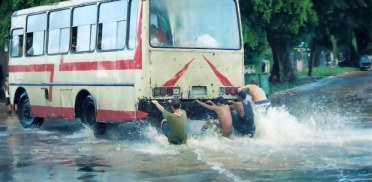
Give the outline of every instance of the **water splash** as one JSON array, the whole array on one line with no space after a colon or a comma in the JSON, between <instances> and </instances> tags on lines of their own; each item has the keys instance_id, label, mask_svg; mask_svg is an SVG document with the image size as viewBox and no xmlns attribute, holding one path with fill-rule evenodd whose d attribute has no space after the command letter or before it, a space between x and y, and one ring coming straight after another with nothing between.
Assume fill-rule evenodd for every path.
<instances>
[{"instance_id":1,"label":"water splash","mask_svg":"<svg viewBox=\"0 0 372 182\"><path fill-rule=\"evenodd\" d=\"M168 140L167 139L164 134L160 133L155 127L148 125L148 126L142 129L141 132L145 137L149 139L149 140L159 144L163 146L169 146Z\"/></svg>"},{"instance_id":2,"label":"water splash","mask_svg":"<svg viewBox=\"0 0 372 182\"><path fill-rule=\"evenodd\" d=\"M290 114L285 107L273 107L265 117L259 117L255 120L257 129L254 138L244 137L234 135L229 138L222 137L218 137L211 135L204 136L192 135L188 141L188 147L194 149L195 153L199 156L198 159L207 164L213 169L223 173L235 181L242 180L233 176L240 176L233 171L226 171L223 169L233 169L246 171L263 169L268 170L275 170L279 169L292 171L303 170L311 170L315 167L316 168L322 169L314 173L322 173L328 170L337 170L341 166L348 168L352 168L360 166L369 165L367 161L372 160L372 154L368 148L372 147L372 128L355 128L352 121L348 117L344 117L340 115L317 115L317 117L301 118L297 118ZM364 160L361 162L360 157Z\"/></svg>"},{"instance_id":3,"label":"water splash","mask_svg":"<svg viewBox=\"0 0 372 182\"><path fill-rule=\"evenodd\" d=\"M80 139L79 142L80 143L99 143L100 141L95 135L93 130L89 127L85 125L84 126L84 127L79 130L75 132L70 135L66 136L67 139Z\"/></svg>"},{"instance_id":4,"label":"water splash","mask_svg":"<svg viewBox=\"0 0 372 182\"><path fill-rule=\"evenodd\" d=\"M176 146L172 145L170 145L167 139L164 134L160 133L158 129L153 126L149 125L145 126L147 127L142 128L140 133L145 136L148 140L148 142L142 143L138 144L140 145L135 145L134 150L140 152L153 155L175 155L179 154L179 150Z\"/></svg>"}]
</instances>

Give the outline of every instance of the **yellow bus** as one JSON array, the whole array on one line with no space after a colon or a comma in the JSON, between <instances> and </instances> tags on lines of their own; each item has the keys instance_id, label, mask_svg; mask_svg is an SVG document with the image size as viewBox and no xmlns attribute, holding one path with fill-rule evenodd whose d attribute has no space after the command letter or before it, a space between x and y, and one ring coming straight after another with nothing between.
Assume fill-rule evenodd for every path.
<instances>
[{"instance_id":1,"label":"yellow bus","mask_svg":"<svg viewBox=\"0 0 372 182\"><path fill-rule=\"evenodd\" d=\"M45 118L56 117L70 119L78 119L98 130L104 127L104 123L128 121L147 118L153 114L154 108L148 101L154 99L164 102L175 97L181 99L184 108L192 114L192 107L194 99L214 99L219 96L227 98L235 98L236 88L244 83L243 72L243 51L238 0L189 0L185 1L167 0L133 0L115 1L93 0L74 0L16 11L11 18L11 45L9 66L10 92L12 102L17 104L19 120L24 127L40 126Z\"/></svg>"}]
</instances>

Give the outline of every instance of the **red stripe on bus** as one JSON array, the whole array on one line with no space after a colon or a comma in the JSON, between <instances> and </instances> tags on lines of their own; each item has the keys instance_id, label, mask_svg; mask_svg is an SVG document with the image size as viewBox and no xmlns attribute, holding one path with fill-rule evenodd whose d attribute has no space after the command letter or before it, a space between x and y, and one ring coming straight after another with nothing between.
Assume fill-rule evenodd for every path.
<instances>
[{"instance_id":1,"label":"red stripe on bus","mask_svg":"<svg viewBox=\"0 0 372 182\"><path fill-rule=\"evenodd\" d=\"M50 72L49 82L53 82L54 78L54 64L36 64L34 65L10 65L8 66L9 72ZM49 90L48 99L51 103L52 100L53 90L53 86L49 86Z\"/></svg>"},{"instance_id":2,"label":"red stripe on bus","mask_svg":"<svg viewBox=\"0 0 372 182\"><path fill-rule=\"evenodd\" d=\"M148 114L144 112L140 111L123 111L105 110L97 110L97 120L100 121L126 121L138 119L146 119L148 118Z\"/></svg>"},{"instance_id":3,"label":"red stripe on bus","mask_svg":"<svg viewBox=\"0 0 372 182\"><path fill-rule=\"evenodd\" d=\"M185 72L188 68L190 64L194 61L195 58L194 58L188 62L181 70L174 75L171 79L166 82L163 86L168 87L176 86L175 85L176 83Z\"/></svg>"},{"instance_id":4,"label":"red stripe on bus","mask_svg":"<svg viewBox=\"0 0 372 182\"><path fill-rule=\"evenodd\" d=\"M59 68L59 71L87 71L106 70L125 70L136 69L135 62L136 61L130 60L125 60L109 61L89 62L82 62L64 63L64 58L65 57L61 56Z\"/></svg>"},{"instance_id":5,"label":"red stripe on bus","mask_svg":"<svg viewBox=\"0 0 372 182\"><path fill-rule=\"evenodd\" d=\"M233 86L231 82L221 73L220 73L214 65L204 56L203 56L204 58L207 62L209 66L210 66L214 73L223 85L224 86Z\"/></svg>"},{"instance_id":6,"label":"red stripe on bus","mask_svg":"<svg viewBox=\"0 0 372 182\"><path fill-rule=\"evenodd\" d=\"M39 106L32 105L31 108L31 112L36 116L44 118L53 117L60 117L70 119L74 119L74 108L58 107Z\"/></svg>"},{"instance_id":7,"label":"red stripe on bus","mask_svg":"<svg viewBox=\"0 0 372 182\"><path fill-rule=\"evenodd\" d=\"M140 69L142 69L142 36L142 32L143 14L143 2L142 0L141 5L139 21L137 29L137 33L136 42L137 42L135 50L134 59L135 64L135 68Z\"/></svg>"},{"instance_id":8,"label":"red stripe on bus","mask_svg":"<svg viewBox=\"0 0 372 182\"><path fill-rule=\"evenodd\" d=\"M105 110L97 110L97 120L100 121L118 121L116 122L124 121L128 121L136 119L146 119L148 118L148 114L144 112L140 111L125 111ZM74 108L60 107L37 106L36 106L35 105L31 106L31 112L36 116L45 118L52 117L60 117L70 119L74 119L74 112L75 112Z\"/></svg>"}]
</instances>

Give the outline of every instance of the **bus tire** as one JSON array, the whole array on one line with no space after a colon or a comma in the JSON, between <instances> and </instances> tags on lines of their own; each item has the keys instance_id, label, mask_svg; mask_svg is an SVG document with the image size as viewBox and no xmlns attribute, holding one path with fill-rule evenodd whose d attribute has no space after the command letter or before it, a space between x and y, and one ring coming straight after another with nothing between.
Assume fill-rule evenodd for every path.
<instances>
[{"instance_id":1,"label":"bus tire","mask_svg":"<svg viewBox=\"0 0 372 182\"><path fill-rule=\"evenodd\" d=\"M96 107L92 96L91 95L87 95L89 96L86 96L82 103L81 110L81 121L88 126L93 129L95 135L98 136L103 135L105 132L106 127L106 123L97 122L96 117Z\"/></svg>"},{"instance_id":2,"label":"bus tire","mask_svg":"<svg viewBox=\"0 0 372 182\"><path fill-rule=\"evenodd\" d=\"M20 122L24 128L30 128L39 127L43 124L44 118L36 117L31 113L30 101L29 100L27 93L23 93L20 97L18 101L17 108L17 114Z\"/></svg>"}]
</instances>

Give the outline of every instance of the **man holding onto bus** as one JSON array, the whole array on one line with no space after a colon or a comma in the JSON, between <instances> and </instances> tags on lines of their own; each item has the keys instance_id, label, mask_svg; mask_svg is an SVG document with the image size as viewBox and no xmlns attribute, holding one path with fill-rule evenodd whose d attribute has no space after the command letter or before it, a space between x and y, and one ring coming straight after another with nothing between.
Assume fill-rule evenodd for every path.
<instances>
[{"instance_id":1,"label":"man holding onto bus","mask_svg":"<svg viewBox=\"0 0 372 182\"><path fill-rule=\"evenodd\" d=\"M240 91L238 94L238 102L228 101L228 103L233 111L234 113L232 114L233 118L233 126L234 130L239 132L240 134L244 135L248 135L249 137L253 137L256 129L254 121L254 115L252 107L250 102L245 102L247 95L248 94L244 91Z\"/></svg>"},{"instance_id":2,"label":"man holding onto bus","mask_svg":"<svg viewBox=\"0 0 372 182\"><path fill-rule=\"evenodd\" d=\"M219 97L217 98L216 99L216 104L209 100L205 103L198 100L196 100L196 103L200 106L209 110L214 111L217 115L219 122L220 123L213 123L209 122L205 125L203 127L204 130L214 125L217 127L217 132L223 136L227 137L231 135L232 131L232 118L229 106L225 104L225 100L223 97Z\"/></svg>"},{"instance_id":3,"label":"man holding onto bus","mask_svg":"<svg viewBox=\"0 0 372 182\"><path fill-rule=\"evenodd\" d=\"M266 96L266 94L264 90L258 86L257 81L256 83L253 79L251 82L251 83L245 86L240 86L242 87L238 88L238 92L245 90L248 91L251 96L252 96L256 110L261 114L266 114L268 110L268 109L271 105L270 101Z\"/></svg>"},{"instance_id":4,"label":"man holding onto bus","mask_svg":"<svg viewBox=\"0 0 372 182\"><path fill-rule=\"evenodd\" d=\"M161 123L161 127L165 135L168 139L169 143L177 145L184 144L186 143L187 139L186 127L187 117L186 111L182 110L181 107L181 101L178 99L173 99L171 103L171 108L173 112L174 113L171 113L165 110L164 107L159 104L157 100L153 100L151 101L159 110L162 113L163 119Z\"/></svg>"}]
</instances>

